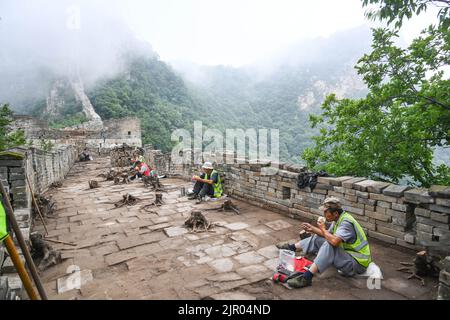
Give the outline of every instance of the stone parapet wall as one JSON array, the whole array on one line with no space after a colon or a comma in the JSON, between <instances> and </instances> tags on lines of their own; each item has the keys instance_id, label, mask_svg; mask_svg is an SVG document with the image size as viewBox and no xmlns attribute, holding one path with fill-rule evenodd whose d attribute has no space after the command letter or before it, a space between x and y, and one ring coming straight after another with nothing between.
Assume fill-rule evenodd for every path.
<instances>
[{"instance_id":1,"label":"stone parapet wall","mask_svg":"<svg viewBox=\"0 0 450 320\"><path fill-rule=\"evenodd\" d=\"M24 130L27 141L31 142L33 146L40 148L42 141L50 142L56 146L72 145L81 148L87 148L93 151L100 152L105 149L109 149L124 144L138 147L142 147L140 120L132 117L120 119L109 120L103 121L103 126L95 129L83 128L76 128L54 129L48 127L47 123L41 120L28 116L16 116L12 128Z\"/></svg>"},{"instance_id":2,"label":"stone parapet wall","mask_svg":"<svg viewBox=\"0 0 450 320\"><path fill-rule=\"evenodd\" d=\"M45 191L50 187L52 183L63 180L65 176L77 159L79 151L73 146L62 146L52 152L47 152L33 148L28 149L18 148L13 149L0 153L0 178L6 190L10 195L11 201L14 211L15 216L25 240L29 242L30 231L32 219L32 203L31 192L28 185L27 176L34 193L41 193ZM0 245L0 300L9 299L14 299L22 296L23 292L22 283L14 267L10 258L6 257L4 248Z\"/></svg>"},{"instance_id":3,"label":"stone parapet wall","mask_svg":"<svg viewBox=\"0 0 450 320\"><path fill-rule=\"evenodd\" d=\"M253 162L234 158L230 165L229 158L226 164L215 164L225 179L224 187L227 194L258 206L264 207L283 214L306 221L315 221L324 214L318 209L326 196L335 196L341 199L344 209L353 215L365 230L368 236L390 244L416 250L431 248L449 253L450 249L450 186L434 186L429 189L419 189L383 182L375 181L361 177L319 177L314 190L309 187L300 189L297 184L299 174L305 170L303 166L264 162ZM155 161L158 170L164 170L187 179L200 171L201 164L171 164L169 156L157 151L158 158L165 161ZM226 155L215 159L225 160ZM165 168L159 167L160 162Z\"/></svg>"}]
</instances>

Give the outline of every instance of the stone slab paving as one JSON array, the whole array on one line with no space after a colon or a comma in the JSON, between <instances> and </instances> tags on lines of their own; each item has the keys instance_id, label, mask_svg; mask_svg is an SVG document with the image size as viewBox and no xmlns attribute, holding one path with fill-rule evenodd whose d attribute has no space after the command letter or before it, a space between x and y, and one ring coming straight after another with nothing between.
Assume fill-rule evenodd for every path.
<instances>
[{"instance_id":1,"label":"stone slab paving","mask_svg":"<svg viewBox=\"0 0 450 320\"><path fill-rule=\"evenodd\" d=\"M199 299L208 297L218 299L432 299L437 281L428 278L423 288L418 281L406 279L407 275L396 271L400 261L411 261L415 253L390 247L372 239L371 246L375 262L381 266L384 277L380 289L368 290L366 279L344 278L332 270L316 277L313 286L299 290L290 290L269 280L278 262L278 251L274 245L280 241L291 241L297 238L301 221L233 199L240 209L241 214L211 210L203 212L206 218L215 225L211 231L200 233L190 233L182 225L194 207L199 210L220 207L221 201L206 202L199 205L180 196L179 187L190 187L190 183L177 179L161 179L167 191L163 193L164 205L153 208L151 213L140 208L154 200L154 192L145 188L139 180L127 185L113 185L113 181L104 181L97 176L109 167L109 158L99 158L94 161L75 164L61 187L48 192L56 202L55 215L47 220L50 239L76 243L76 247L60 244L50 244L62 252L63 262L46 270L41 275L50 299ZM113 203L120 200L127 192L141 199L137 205L115 208ZM73 288L71 278L74 267L81 272L80 288ZM99 180L100 188L88 190L89 179ZM40 221L36 221L35 231L44 231Z\"/></svg>"}]
</instances>

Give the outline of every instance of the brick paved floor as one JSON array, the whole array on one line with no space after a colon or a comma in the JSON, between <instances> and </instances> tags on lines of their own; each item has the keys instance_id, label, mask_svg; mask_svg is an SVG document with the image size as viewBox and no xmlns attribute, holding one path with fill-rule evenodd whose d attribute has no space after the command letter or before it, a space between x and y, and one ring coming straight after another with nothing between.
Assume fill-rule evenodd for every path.
<instances>
[{"instance_id":1,"label":"brick paved floor","mask_svg":"<svg viewBox=\"0 0 450 320\"><path fill-rule=\"evenodd\" d=\"M42 279L51 299L200 299L204 298L227 299L240 298L255 299L432 299L438 282L429 278L423 288L417 280L407 280L407 275L395 270L401 261L411 261L415 253L402 249L393 248L371 239L371 246L375 262L381 267L384 274L380 290L368 290L365 279L340 277L334 269L314 278L313 287L290 290L268 280L272 274L277 260L278 252L274 245L279 242L296 239L301 221L297 220L235 200L241 211L240 216L231 212L203 211L208 220L216 224L210 233L190 233L182 226L194 207L202 209L219 207L222 201L212 201L199 205L180 196L180 186L190 187L190 183L177 179L162 179L167 192L163 193L164 205L154 209L153 213L144 211L140 207L153 201L155 195L139 181L126 185L113 185L113 181L102 181L98 189L88 189L88 180L93 179L109 167L109 158L102 158L86 163L77 163L72 169L61 187L49 191L58 206L55 214L47 220L49 235L52 239L76 243L76 247L59 244L51 244L55 248L61 250L64 262L41 273ZM126 192L143 200L134 206L115 208L113 203L121 199ZM43 228L37 220L34 229L42 232ZM71 289L77 286L77 279L81 279L80 289ZM74 269L81 272L70 275Z\"/></svg>"}]
</instances>

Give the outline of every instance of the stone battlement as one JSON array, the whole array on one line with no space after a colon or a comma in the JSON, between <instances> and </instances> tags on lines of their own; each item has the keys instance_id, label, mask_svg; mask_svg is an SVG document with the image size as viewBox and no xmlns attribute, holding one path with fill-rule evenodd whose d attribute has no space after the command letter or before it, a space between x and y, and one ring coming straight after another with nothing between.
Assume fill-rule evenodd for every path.
<instances>
[{"instance_id":1,"label":"stone battlement","mask_svg":"<svg viewBox=\"0 0 450 320\"><path fill-rule=\"evenodd\" d=\"M420 189L367 179L362 177L319 177L315 188L298 188L297 183L299 174L306 171L305 167L281 163L273 163L269 161L257 162L234 158L231 165L229 161L233 154L209 155L209 159L220 159L216 167L225 178L225 189L228 195L247 201L252 204L270 209L297 219L315 221L323 214L318 208L326 196L335 196L341 199L344 209L353 215L365 230L369 237L375 238L387 243L415 250L431 248L448 253L450 249L450 186L434 186L429 189ZM171 161L170 154L164 154L158 150L146 150L146 158L162 173L181 176L187 179L200 171L200 165L184 164L176 164Z\"/></svg>"}]
</instances>

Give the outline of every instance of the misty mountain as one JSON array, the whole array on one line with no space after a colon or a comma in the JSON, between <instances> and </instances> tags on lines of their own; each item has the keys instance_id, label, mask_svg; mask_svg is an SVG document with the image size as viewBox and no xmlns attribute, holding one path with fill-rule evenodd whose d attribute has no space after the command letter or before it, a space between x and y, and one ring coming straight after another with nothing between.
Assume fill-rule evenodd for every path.
<instances>
[{"instance_id":1,"label":"misty mountain","mask_svg":"<svg viewBox=\"0 0 450 320\"><path fill-rule=\"evenodd\" d=\"M97 6L87 6L80 28L68 27L64 10L68 7L65 3L53 6L50 11L39 16L34 16L33 6L24 5L21 14L4 16L0 22L0 71L0 103L9 102L16 112L35 115L46 119L55 127L78 125L86 121L79 97L87 95L95 111L104 119L136 116L141 119L144 143L151 143L167 152L173 144L170 140L171 131L178 128L191 128L194 120L202 120L206 127L222 129L231 128L280 129L280 152L283 160L297 162L303 149L311 144L311 136L315 134L309 127L307 114L317 112L325 96L332 91L341 96L355 97L366 91L353 67L357 59L368 50L371 40L370 31L366 28L359 28L342 32L326 38L313 39L296 44L261 62L246 67L236 68L225 66L198 66L190 64L168 63L161 60L148 43L138 40L126 25L112 16L96 14ZM79 83L86 92L76 93L73 82ZM55 12L59 19L49 19ZM42 23L45 19L52 20L50 24Z\"/></svg>"}]
</instances>

